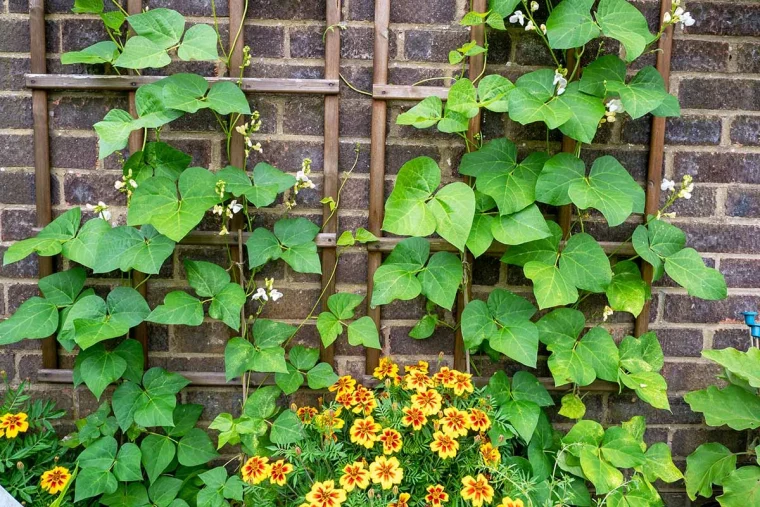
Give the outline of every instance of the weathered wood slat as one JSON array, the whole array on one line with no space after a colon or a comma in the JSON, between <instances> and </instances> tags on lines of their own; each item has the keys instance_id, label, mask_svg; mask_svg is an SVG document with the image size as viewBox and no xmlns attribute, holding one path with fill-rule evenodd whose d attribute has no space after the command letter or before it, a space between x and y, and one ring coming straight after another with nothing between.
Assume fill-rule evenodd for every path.
<instances>
[{"instance_id":1,"label":"weathered wood slat","mask_svg":"<svg viewBox=\"0 0 760 507\"><path fill-rule=\"evenodd\" d=\"M399 85L373 84L373 99L378 100L421 100L430 96L437 96L443 100L447 99L449 89L444 87L421 86Z\"/></svg>"}]
</instances>

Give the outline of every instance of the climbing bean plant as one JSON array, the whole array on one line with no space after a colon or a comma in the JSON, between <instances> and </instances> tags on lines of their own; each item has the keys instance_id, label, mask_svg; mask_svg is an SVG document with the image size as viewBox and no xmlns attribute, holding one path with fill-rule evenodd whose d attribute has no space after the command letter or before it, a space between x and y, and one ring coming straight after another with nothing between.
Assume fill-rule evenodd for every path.
<instances>
[{"instance_id":1,"label":"climbing bean plant","mask_svg":"<svg viewBox=\"0 0 760 507\"><path fill-rule=\"evenodd\" d=\"M284 296L269 278L262 283L256 275L273 263L285 262L294 272L320 274L322 269L315 239L321 228L305 218L288 216L301 190L312 188L309 159L289 173L261 161L252 168L228 166L216 171L191 165L191 156L161 140L161 132L180 117L209 109L227 139L228 159L232 135L245 137L245 162L252 151L263 151L254 138L263 120L251 108L237 78L213 82L193 73L178 73L139 87L135 93L136 117L121 109L112 109L94 127L99 139L99 159L113 155L122 161L122 176L113 186L126 196L126 225L111 222L113 211L103 202L87 208L95 216L83 222L82 208L76 207L60 215L35 236L9 246L2 261L6 266L32 256L64 256L66 269L38 281L41 294L22 303L14 315L0 324L0 346L54 335L61 348L77 352L73 373L75 385L83 384L100 400L110 384L115 386L109 401L77 424L77 432L65 440L69 447L80 449L76 482L60 498L73 491L75 502L97 500L107 506L216 506L242 501L250 486L221 467L208 470L208 463L220 455L207 433L195 427L203 406L177 403L177 395L190 381L175 373L144 364L142 344L124 336L141 323L198 326L210 320L223 323L238 335L228 341L224 355L227 379L242 377L243 403L239 417L218 418L212 428L220 430L218 445L239 444L240 459L272 444L288 444L300 438L301 423L290 410L279 410L273 403L283 392L290 394L306 384L313 389L326 389L338 379L330 364L319 362L319 349L303 346L285 348L315 313L324 293L304 321L294 324L263 318L264 308ZM62 56L62 63L96 64L116 73L166 67L175 56L186 61L204 60L230 65L216 26L198 24L185 31L185 17L173 10L160 8L129 15L115 2L116 10L106 10L102 0L76 0L72 11L100 16L110 39ZM249 257L220 264L189 258L181 259L190 289L169 291L160 305L151 308L132 282L136 270L150 277L159 273L178 245L208 215L218 217L220 235L229 234L228 225L236 215L243 215L242 226L251 233L246 245ZM379 348L378 330L365 320L352 318L363 296L337 293L326 302L330 312L319 318L320 326L328 320L335 337L347 326L350 343ZM87 274L107 275L111 287L107 295L85 287ZM339 249L376 239L362 229L342 235ZM272 228L252 226L257 215L267 206L278 218ZM142 131L145 140L140 150L121 155L133 131ZM241 76L250 59L245 48L243 68L231 70ZM273 385L256 390L251 388L269 378Z\"/></svg>"}]
</instances>

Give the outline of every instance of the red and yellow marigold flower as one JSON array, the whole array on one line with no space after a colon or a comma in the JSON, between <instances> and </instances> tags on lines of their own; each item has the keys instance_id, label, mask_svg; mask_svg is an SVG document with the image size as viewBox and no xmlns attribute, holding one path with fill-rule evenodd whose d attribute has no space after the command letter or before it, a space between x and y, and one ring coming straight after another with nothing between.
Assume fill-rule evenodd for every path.
<instances>
[{"instance_id":1,"label":"red and yellow marigold flower","mask_svg":"<svg viewBox=\"0 0 760 507\"><path fill-rule=\"evenodd\" d=\"M354 392L344 391L336 393L335 402L343 406L344 408L349 409L354 405Z\"/></svg>"},{"instance_id":2,"label":"red and yellow marigold flower","mask_svg":"<svg viewBox=\"0 0 760 507\"><path fill-rule=\"evenodd\" d=\"M43 473L41 477L40 487L52 495L57 494L63 490L71 478L71 475L66 467L57 466L56 467Z\"/></svg>"},{"instance_id":3,"label":"red and yellow marigold flower","mask_svg":"<svg viewBox=\"0 0 760 507\"><path fill-rule=\"evenodd\" d=\"M377 403L373 392L363 386L359 386L353 394L353 404L355 405L352 411L357 414L362 413L366 416L371 414L377 406Z\"/></svg>"},{"instance_id":4,"label":"red and yellow marigold flower","mask_svg":"<svg viewBox=\"0 0 760 507\"><path fill-rule=\"evenodd\" d=\"M393 502L389 503L388 507L409 507L409 500L411 496L409 493L400 493L398 498L396 502Z\"/></svg>"},{"instance_id":5,"label":"red and yellow marigold flower","mask_svg":"<svg viewBox=\"0 0 760 507\"><path fill-rule=\"evenodd\" d=\"M433 381L427 374L421 371L412 371L404 376L404 388L408 390L423 391L433 386Z\"/></svg>"},{"instance_id":6,"label":"red and yellow marigold flower","mask_svg":"<svg viewBox=\"0 0 760 507\"><path fill-rule=\"evenodd\" d=\"M465 476L462 480L463 487L461 491L461 496L464 500L468 500L472 502L473 506L480 507L485 503L491 503L493 499L494 491L483 474L478 474L477 478L473 478L472 476Z\"/></svg>"},{"instance_id":7,"label":"red and yellow marigold flower","mask_svg":"<svg viewBox=\"0 0 760 507\"><path fill-rule=\"evenodd\" d=\"M346 392L352 393L355 389L356 384L356 380L349 376L341 376L336 383L328 388L330 392Z\"/></svg>"},{"instance_id":8,"label":"red and yellow marigold flower","mask_svg":"<svg viewBox=\"0 0 760 507\"><path fill-rule=\"evenodd\" d=\"M378 433L381 429L381 425L375 422L373 416L369 416L363 419L356 419L353 424L350 430L350 438L351 442L365 447L368 449L372 448L378 439Z\"/></svg>"},{"instance_id":9,"label":"red and yellow marigold flower","mask_svg":"<svg viewBox=\"0 0 760 507\"><path fill-rule=\"evenodd\" d=\"M454 407L450 407L443 410L444 416L439 420L443 432L456 438L462 436L466 435L470 426L469 414Z\"/></svg>"},{"instance_id":10,"label":"red and yellow marigold flower","mask_svg":"<svg viewBox=\"0 0 760 507\"><path fill-rule=\"evenodd\" d=\"M486 432L490 428L491 424L490 420L487 414L481 410L473 408L469 412L469 421L470 429L477 432Z\"/></svg>"},{"instance_id":11,"label":"red and yellow marigold flower","mask_svg":"<svg viewBox=\"0 0 760 507\"><path fill-rule=\"evenodd\" d=\"M28 417L26 413L20 412L16 414L7 413L0 417L0 435L4 434L5 438L10 439L17 437L19 433L23 433L27 431L29 427L29 424L27 420Z\"/></svg>"},{"instance_id":12,"label":"red and yellow marigold flower","mask_svg":"<svg viewBox=\"0 0 760 507\"><path fill-rule=\"evenodd\" d=\"M454 393L458 396L462 396L466 393L471 393L475 390L471 380L472 376L471 374L456 372L456 379L453 387Z\"/></svg>"},{"instance_id":13,"label":"red and yellow marigold flower","mask_svg":"<svg viewBox=\"0 0 760 507\"><path fill-rule=\"evenodd\" d=\"M338 480L345 491L350 492L356 488L365 489L368 487L370 478L368 469L367 471L363 462L356 462L344 466L343 471L344 475Z\"/></svg>"},{"instance_id":14,"label":"red and yellow marigold flower","mask_svg":"<svg viewBox=\"0 0 760 507\"><path fill-rule=\"evenodd\" d=\"M294 469L292 464L290 464L283 460L274 462L270 466L270 482L277 485L281 486L285 485L287 479L287 475L291 473Z\"/></svg>"},{"instance_id":15,"label":"red and yellow marigold flower","mask_svg":"<svg viewBox=\"0 0 760 507\"><path fill-rule=\"evenodd\" d=\"M315 482L310 491L305 498L310 507L339 507L346 499L346 492L342 489L336 489L333 479L322 482Z\"/></svg>"},{"instance_id":16,"label":"red and yellow marigold flower","mask_svg":"<svg viewBox=\"0 0 760 507\"><path fill-rule=\"evenodd\" d=\"M427 493L428 493L425 497L426 503L433 507L440 507L444 503L449 501L449 495L444 491L444 486L440 484L432 485L427 487Z\"/></svg>"},{"instance_id":17,"label":"red and yellow marigold flower","mask_svg":"<svg viewBox=\"0 0 760 507\"><path fill-rule=\"evenodd\" d=\"M427 423L427 418L423 412L419 408L413 407L404 407L401 411L405 414L402 418L402 424L405 426L412 426L415 431L419 431L423 425Z\"/></svg>"},{"instance_id":18,"label":"red and yellow marigold flower","mask_svg":"<svg viewBox=\"0 0 760 507\"><path fill-rule=\"evenodd\" d=\"M306 424L310 424L315 416L318 414L317 408L306 406L308 407L301 407L297 409L297 417L300 419L302 423Z\"/></svg>"},{"instance_id":19,"label":"red and yellow marigold flower","mask_svg":"<svg viewBox=\"0 0 760 507\"><path fill-rule=\"evenodd\" d=\"M516 499L514 500L509 497L504 497L501 503L501 507L524 507L524 502L520 499Z\"/></svg>"},{"instance_id":20,"label":"red and yellow marigold flower","mask_svg":"<svg viewBox=\"0 0 760 507\"><path fill-rule=\"evenodd\" d=\"M378 456L373 463L370 464L370 476L374 484L380 484L383 489L390 489L395 485L400 484L403 478L403 469L401 469L398 459L395 457L386 458L385 456Z\"/></svg>"},{"instance_id":21,"label":"red and yellow marigold flower","mask_svg":"<svg viewBox=\"0 0 760 507\"><path fill-rule=\"evenodd\" d=\"M452 458L455 457L459 448L459 443L452 435L439 431L438 431L433 434L433 440L430 445L430 449L434 452L437 452L442 459Z\"/></svg>"},{"instance_id":22,"label":"red and yellow marigold flower","mask_svg":"<svg viewBox=\"0 0 760 507\"><path fill-rule=\"evenodd\" d=\"M267 457L253 456L245 463L242 469L242 477L244 481L253 484L258 484L262 482L270 476L271 466Z\"/></svg>"},{"instance_id":23,"label":"red and yellow marigold flower","mask_svg":"<svg viewBox=\"0 0 760 507\"><path fill-rule=\"evenodd\" d=\"M426 374L429 372L429 365L427 361L420 360L415 364L405 366L405 372L409 373L414 372L420 372Z\"/></svg>"},{"instance_id":24,"label":"red and yellow marigold flower","mask_svg":"<svg viewBox=\"0 0 760 507\"><path fill-rule=\"evenodd\" d=\"M433 377L436 382L446 388L453 388L456 382L456 376L458 372L449 368L449 367L444 366L436 373L435 373Z\"/></svg>"},{"instance_id":25,"label":"red and yellow marigold flower","mask_svg":"<svg viewBox=\"0 0 760 507\"><path fill-rule=\"evenodd\" d=\"M403 443L401 434L395 429L386 428L378 438L378 439L383 445L383 450L384 454L392 454L401 450Z\"/></svg>"},{"instance_id":26,"label":"red and yellow marigold flower","mask_svg":"<svg viewBox=\"0 0 760 507\"><path fill-rule=\"evenodd\" d=\"M380 359L379 366L374 369L373 376L380 380L387 378L395 379L398 375L399 368L389 357L384 357Z\"/></svg>"},{"instance_id":27,"label":"red and yellow marigold flower","mask_svg":"<svg viewBox=\"0 0 760 507\"><path fill-rule=\"evenodd\" d=\"M314 417L314 424L322 431L328 434L332 434L334 432L343 428L345 424L344 420L340 418L341 410L340 407L335 410L329 409Z\"/></svg>"},{"instance_id":28,"label":"red and yellow marigold flower","mask_svg":"<svg viewBox=\"0 0 760 507\"><path fill-rule=\"evenodd\" d=\"M494 467L499 464L501 460L501 456L499 450L493 446L490 442L482 444L480 448L480 452L483 458L484 462L487 466Z\"/></svg>"},{"instance_id":29,"label":"red and yellow marigold flower","mask_svg":"<svg viewBox=\"0 0 760 507\"><path fill-rule=\"evenodd\" d=\"M413 407L419 408L426 416L435 415L441 410L442 400L442 396L436 391L431 389L429 390L423 391L416 394L412 395L411 399Z\"/></svg>"}]
</instances>

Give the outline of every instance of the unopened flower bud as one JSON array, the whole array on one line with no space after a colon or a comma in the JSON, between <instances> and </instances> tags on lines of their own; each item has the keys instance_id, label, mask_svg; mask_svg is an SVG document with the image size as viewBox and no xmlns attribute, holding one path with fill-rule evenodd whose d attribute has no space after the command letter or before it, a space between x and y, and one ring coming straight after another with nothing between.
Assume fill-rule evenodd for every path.
<instances>
[{"instance_id":1,"label":"unopened flower bud","mask_svg":"<svg viewBox=\"0 0 760 507\"><path fill-rule=\"evenodd\" d=\"M375 497L375 493L374 489L370 489L367 493L368 498L371 500Z\"/></svg>"},{"instance_id":2,"label":"unopened flower bud","mask_svg":"<svg viewBox=\"0 0 760 507\"><path fill-rule=\"evenodd\" d=\"M392 407L393 411L398 411L398 403L394 401L392 404Z\"/></svg>"},{"instance_id":3,"label":"unopened flower bud","mask_svg":"<svg viewBox=\"0 0 760 507\"><path fill-rule=\"evenodd\" d=\"M17 461L16 468L19 470L24 470L24 463L20 461L18 463Z\"/></svg>"},{"instance_id":4,"label":"unopened flower bud","mask_svg":"<svg viewBox=\"0 0 760 507\"><path fill-rule=\"evenodd\" d=\"M504 435L499 435L499 436L498 440L500 444L504 442L505 440L505 439Z\"/></svg>"},{"instance_id":5,"label":"unopened flower bud","mask_svg":"<svg viewBox=\"0 0 760 507\"><path fill-rule=\"evenodd\" d=\"M391 384L390 379L386 379L384 383L386 389L390 388Z\"/></svg>"},{"instance_id":6,"label":"unopened flower bud","mask_svg":"<svg viewBox=\"0 0 760 507\"><path fill-rule=\"evenodd\" d=\"M296 455L299 456L302 454L302 450L301 448L297 446L295 449Z\"/></svg>"},{"instance_id":7,"label":"unopened flower bud","mask_svg":"<svg viewBox=\"0 0 760 507\"><path fill-rule=\"evenodd\" d=\"M393 495L398 495L398 486L396 486L394 485L392 489Z\"/></svg>"},{"instance_id":8,"label":"unopened flower bud","mask_svg":"<svg viewBox=\"0 0 760 507\"><path fill-rule=\"evenodd\" d=\"M295 403L291 403L290 407L291 411L296 412L298 408L296 404Z\"/></svg>"}]
</instances>

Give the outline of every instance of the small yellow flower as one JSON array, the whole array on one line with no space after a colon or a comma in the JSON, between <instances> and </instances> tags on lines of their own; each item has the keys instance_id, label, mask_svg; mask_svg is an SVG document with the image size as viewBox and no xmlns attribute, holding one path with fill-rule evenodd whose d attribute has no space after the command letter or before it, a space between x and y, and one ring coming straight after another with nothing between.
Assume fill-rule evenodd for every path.
<instances>
[{"instance_id":1,"label":"small yellow flower","mask_svg":"<svg viewBox=\"0 0 760 507\"><path fill-rule=\"evenodd\" d=\"M344 420L340 418L341 409L340 407L336 410L326 410L314 417L314 423L317 427L319 429L331 435L335 431L343 428L345 424Z\"/></svg>"},{"instance_id":2,"label":"small yellow flower","mask_svg":"<svg viewBox=\"0 0 760 507\"><path fill-rule=\"evenodd\" d=\"M405 366L405 372L409 373L414 372L419 372L427 374L429 370L429 365L427 361L419 360L416 364Z\"/></svg>"},{"instance_id":3,"label":"small yellow flower","mask_svg":"<svg viewBox=\"0 0 760 507\"><path fill-rule=\"evenodd\" d=\"M403 443L401 434L395 429L386 428L378 438L378 439L383 445L383 450L384 454L392 454L401 450Z\"/></svg>"},{"instance_id":4,"label":"small yellow flower","mask_svg":"<svg viewBox=\"0 0 760 507\"><path fill-rule=\"evenodd\" d=\"M434 375L434 379L441 385L447 388L454 388L456 381L457 371L444 366Z\"/></svg>"},{"instance_id":5,"label":"small yellow flower","mask_svg":"<svg viewBox=\"0 0 760 507\"><path fill-rule=\"evenodd\" d=\"M363 462L355 462L347 465L343 469L344 475L339 479L340 485L348 492L352 492L355 488L364 489L368 487L370 478L368 473Z\"/></svg>"},{"instance_id":6,"label":"small yellow flower","mask_svg":"<svg viewBox=\"0 0 760 507\"><path fill-rule=\"evenodd\" d=\"M423 391L433 386L433 381L425 372L416 370L409 373L404 376L405 389L419 391L417 392Z\"/></svg>"},{"instance_id":7,"label":"small yellow flower","mask_svg":"<svg viewBox=\"0 0 760 507\"><path fill-rule=\"evenodd\" d=\"M427 419L425 415L419 408L413 407L404 407L401 411L405 414L402 418L402 424L405 426L412 426L415 431L419 431L423 425L427 423Z\"/></svg>"},{"instance_id":8,"label":"small yellow flower","mask_svg":"<svg viewBox=\"0 0 760 507\"><path fill-rule=\"evenodd\" d=\"M366 416L371 414L377 406L377 403L373 392L363 386L359 386L353 394L353 404L355 405L351 412L359 414L362 413Z\"/></svg>"},{"instance_id":9,"label":"small yellow flower","mask_svg":"<svg viewBox=\"0 0 760 507\"><path fill-rule=\"evenodd\" d=\"M440 507L443 503L448 502L449 496L444 490L444 486L440 484L432 485L427 487L427 493L428 493L425 497L426 502L433 507Z\"/></svg>"},{"instance_id":10,"label":"small yellow flower","mask_svg":"<svg viewBox=\"0 0 760 507\"><path fill-rule=\"evenodd\" d=\"M400 493L397 501L395 502L391 502L388 507L409 507L409 500L411 496L409 493Z\"/></svg>"},{"instance_id":11,"label":"small yellow flower","mask_svg":"<svg viewBox=\"0 0 760 507\"><path fill-rule=\"evenodd\" d=\"M494 491L483 474L478 474L477 478L473 478L472 476L467 476L462 479L463 487L461 491L461 497L465 500L470 500L475 507L480 507L485 503L491 503L493 499Z\"/></svg>"},{"instance_id":12,"label":"small yellow flower","mask_svg":"<svg viewBox=\"0 0 760 507\"><path fill-rule=\"evenodd\" d=\"M472 408L469 413L469 421L470 427L473 431L480 432L486 432L490 428L491 424L490 420L485 412L478 409Z\"/></svg>"},{"instance_id":13,"label":"small yellow flower","mask_svg":"<svg viewBox=\"0 0 760 507\"><path fill-rule=\"evenodd\" d=\"M473 375L465 373L457 372L455 383L453 387L456 396L462 396L466 393L471 393L475 390L471 380L472 376Z\"/></svg>"},{"instance_id":14,"label":"small yellow flower","mask_svg":"<svg viewBox=\"0 0 760 507\"><path fill-rule=\"evenodd\" d=\"M310 491L305 497L310 507L339 507L346 499L346 492L342 489L336 489L333 479L322 482L315 482Z\"/></svg>"},{"instance_id":15,"label":"small yellow flower","mask_svg":"<svg viewBox=\"0 0 760 507\"><path fill-rule=\"evenodd\" d=\"M378 456L370 466L370 476L374 484L381 484L382 489L388 489L392 488L394 484L400 484L403 478L403 469L401 469L398 459L394 457L388 458L384 456Z\"/></svg>"},{"instance_id":16,"label":"small yellow flower","mask_svg":"<svg viewBox=\"0 0 760 507\"><path fill-rule=\"evenodd\" d=\"M444 416L440 420L440 422L443 432L455 437L465 436L467 433L470 426L469 415L466 411L461 411L454 407L450 407L443 410Z\"/></svg>"},{"instance_id":17,"label":"small yellow flower","mask_svg":"<svg viewBox=\"0 0 760 507\"><path fill-rule=\"evenodd\" d=\"M354 392L356 384L356 380L349 376L341 376L337 382L328 388L330 392L342 392L346 391L350 393Z\"/></svg>"},{"instance_id":18,"label":"small yellow flower","mask_svg":"<svg viewBox=\"0 0 760 507\"><path fill-rule=\"evenodd\" d=\"M302 407L297 409L297 415L300 420L305 424L310 424L315 416L318 414L318 410L313 407Z\"/></svg>"},{"instance_id":19,"label":"small yellow flower","mask_svg":"<svg viewBox=\"0 0 760 507\"><path fill-rule=\"evenodd\" d=\"M487 442L480 447L480 452L483 458L484 462L487 466L494 467L499 464L501 460L501 456L499 451L497 448L493 447L491 443Z\"/></svg>"},{"instance_id":20,"label":"small yellow flower","mask_svg":"<svg viewBox=\"0 0 760 507\"><path fill-rule=\"evenodd\" d=\"M29 427L29 424L27 420L28 417L26 413L20 412L16 414L7 413L0 418L0 431L2 431L7 439L11 439L17 437L19 433L23 433L27 431Z\"/></svg>"},{"instance_id":21,"label":"small yellow flower","mask_svg":"<svg viewBox=\"0 0 760 507\"><path fill-rule=\"evenodd\" d=\"M71 478L71 475L66 467L57 466L51 470L45 471L42 475L40 484L41 488L49 493L49 494L54 495L63 490Z\"/></svg>"},{"instance_id":22,"label":"small yellow flower","mask_svg":"<svg viewBox=\"0 0 760 507\"><path fill-rule=\"evenodd\" d=\"M441 459L454 458L456 455L459 448L459 442L451 435L438 431L433 434L433 441L430 445L430 449L434 452L438 452Z\"/></svg>"},{"instance_id":23,"label":"small yellow flower","mask_svg":"<svg viewBox=\"0 0 760 507\"><path fill-rule=\"evenodd\" d=\"M524 507L524 503L521 499L517 499L513 500L509 497L504 497L501 503L501 507Z\"/></svg>"},{"instance_id":24,"label":"small yellow flower","mask_svg":"<svg viewBox=\"0 0 760 507\"><path fill-rule=\"evenodd\" d=\"M270 476L271 466L267 457L253 456L244 464L242 471L242 477L244 481L253 484L258 484L262 482Z\"/></svg>"},{"instance_id":25,"label":"small yellow flower","mask_svg":"<svg viewBox=\"0 0 760 507\"><path fill-rule=\"evenodd\" d=\"M391 359L387 357L380 358L379 366L375 368L373 375L376 379L382 380L386 378L395 378L398 374L399 368L397 364L393 363Z\"/></svg>"},{"instance_id":26,"label":"small yellow flower","mask_svg":"<svg viewBox=\"0 0 760 507\"><path fill-rule=\"evenodd\" d=\"M293 471L293 465L288 463L284 461L277 461L272 463L270 467L270 482L280 486L284 486L286 482L287 475Z\"/></svg>"},{"instance_id":27,"label":"small yellow flower","mask_svg":"<svg viewBox=\"0 0 760 507\"><path fill-rule=\"evenodd\" d=\"M366 447L367 449L371 449L378 438L377 434L381 429L381 425L376 423L371 415L363 419L356 419L353 424L350 430L350 439L352 443Z\"/></svg>"},{"instance_id":28,"label":"small yellow flower","mask_svg":"<svg viewBox=\"0 0 760 507\"><path fill-rule=\"evenodd\" d=\"M420 409L426 416L430 416L436 414L441 410L442 396L436 391L431 389L414 394L411 398L412 406Z\"/></svg>"}]
</instances>

